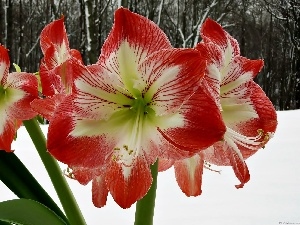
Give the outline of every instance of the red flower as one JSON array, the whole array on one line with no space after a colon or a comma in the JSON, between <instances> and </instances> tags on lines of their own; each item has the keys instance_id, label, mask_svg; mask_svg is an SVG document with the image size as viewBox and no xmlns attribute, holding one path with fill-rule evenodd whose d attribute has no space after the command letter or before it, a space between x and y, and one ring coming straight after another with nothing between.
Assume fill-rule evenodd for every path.
<instances>
[{"instance_id":1,"label":"red flower","mask_svg":"<svg viewBox=\"0 0 300 225\"><path fill-rule=\"evenodd\" d=\"M74 77L74 74L72 70L72 65L73 61L69 61L69 59L74 59L80 63L82 63L82 59L79 51L75 49L70 49L66 31L64 24L64 18L62 18L54 21L46 26L42 31L40 37L40 44L44 57L41 61L40 72L43 94L47 96L51 96L60 93L64 93L69 94L71 89Z\"/></svg>"},{"instance_id":2,"label":"red flower","mask_svg":"<svg viewBox=\"0 0 300 225\"><path fill-rule=\"evenodd\" d=\"M176 177L179 185L183 192L189 196L195 196L201 194L201 177L205 160L213 164L219 165L232 166L235 173L241 184L235 186L240 189L251 178L246 164L244 160L255 153L268 142L275 132L277 124L277 119L276 112L272 104L263 91L253 80L263 66L263 60L250 60L244 57L240 56L238 42L232 37L218 24L211 19L207 19L203 25L201 31L203 42L199 43L196 48L207 61L206 75L203 80L204 90L212 94L219 107L226 126L226 131L223 140L218 141L210 147L188 159L177 161L166 161L161 162L160 170L166 169L174 164Z\"/></svg>"},{"instance_id":3,"label":"red flower","mask_svg":"<svg viewBox=\"0 0 300 225\"><path fill-rule=\"evenodd\" d=\"M80 52L74 49L70 49L66 31L64 24L64 17L47 25L42 31L40 37L40 44L44 57L41 61L40 70L40 75L42 87L42 92L47 98L35 100L32 104L33 108L47 119L50 120L55 110L65 96L71 93L74 78L76 75L73 70L73 64L78 63L83 63Z\"/></svg>"},{"instance_id":4,"label":"red flower","mask_svg":"<svg viewBox=\"0 0 300 225\"><path fill-rule=\"evenodd\" d=\"M37 114L30 108L30 102L38 97L37 82L37 77L33 74L22 72L17 72L9 73L9 68L10 64L8 52L4 47L0 45L0 115L1 113L0 122L0 150L11 151L11 144L15 136L15 134L22 122L22 120L27 120L32 118Z\"/></svg>"},{"instance_id":5,"label":"red flower","mask_svg":"<svg viewBox=\"0 0 300 225\"><path fill-rule=\"evenodd\" d=\"M80 182L86 183L93 179L93 199L95 206L104 206L108 190L119 205L124 208L130 207L134 203L145 195L150 187L152 180L149 166L155 162L159 156L165 158L178 159L195 153L200 149L204 149L222 138L225 130L219 110L212 97L198 88L204 73L205 63L198 51L191 49L173 49L166 36L154 23L143 17L122 8L115 12L115 22L111 32L102 48L98 63L87 67L78 64L73 67L73 71L80 71L74 82L74 89L72 94L64 100L50 123L48 137L48 148L51 154L74 170L72 176Z\"/></svg>"}]
</instances>

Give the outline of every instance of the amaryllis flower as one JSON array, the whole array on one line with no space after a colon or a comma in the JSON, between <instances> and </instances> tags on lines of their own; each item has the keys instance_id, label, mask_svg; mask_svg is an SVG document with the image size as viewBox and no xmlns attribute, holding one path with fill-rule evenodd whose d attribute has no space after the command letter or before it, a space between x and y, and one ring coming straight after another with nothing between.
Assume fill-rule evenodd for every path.
<instances>
[{"instance_id":1,"label":"amaryllis flower","mask_svg":"<svg viewBox=\"0 0 300 225\"><path fill-rule=\"evenodd\" d=\"M98 63L87 67L79 64L74 65L73 70L81 73L74 79L74 89L71 95L67 97L59 107L50 123L48 137L48 149L51 154L74 170L72 176L80 182L86 183L93 179L93 201L96 206L104 206L108 191L112 196L121 207L126 208L130 206L145 195L150 187L152 179L149 167L161 156L166 158L177 159L191 155L200 149L204 149L223 138L225 127L218 107L211 96L198 90L205 70L205 62L197 50L189 49L173 49L166 36L154 23L143 17L133 13L121 7L115 14L115 22L111 32L102 48Z\"/></svg>"},{"instance_id":2,"label":"amaryllis flower","mask_svg":"<svg viewBox=\"0 0 300 225\"><path fill-rule=\"evenodd\" d=\"M272 104L261 88L252 80L263 67L263 60L250 60L244 57L240 56L240 52L238 42L232 37L218 24L211 19L207 19L203 25L201 31L201 35L204 40L195 47L207 60L207 68L206 75L202 81L205 86L204 90L212 93L217 102L226 126L226 131L223 140L218 141L214 145L190 158L180 161L175 161L175 171L178 182L183 192L189 195L198 195L201 191L201 177L203 168L204 160L217 165L232 166L235 173L241 184L235 186L240 189L250 178L249 172L246 164L244 160L255 153L269 141L275 131L277 124L277 119L276 112Z\"/></svg>"},{"instance_id":3,"label":"amaryllis flower","mask_svg":"<svg viewBox=\"0 0 300 225\"><path fill-rule=\"evenodd\" d=\"M50 120L56 108L65 96L71 93L73 82L75 76L72 65L75 63L83 63L80 52L75 49L70 49L64 22L63 16L62 18L54 21L46 26L42 31L40 37L40 45L44 56L41 62L39 74L41 79L42 91L43 95L47 98L35 100L32 104L32 107L43 116Z\"/></svg>"},{"instance_id":4,"label":"amaryllis flower","mask_svg":"<svg viewBox=\"0 0 300 225\"><path fill-rule=\"evenodd\" d=\"M78 50L74 49L70 49L67 35L66 30L64 24L64 18L62 18L54 21L46 26L42 31L40 35L40 46L43 53L44 57L41 62L40 69L40 74L42 86L43 94L47 96L51 96L58 93L69 93L73 82L73 78L72 65L68 65L74 61L69 62L69 59L75 59L79 62L82 62L81 54Z\"/></svg>"},{"instance_id":5,"label":"amaryllis flower","mask_svg":"<svg viewBox=\"0 0 300 225\"><path fill-rule=\"evenodd\" d=\"M36 76L33 74L22 72L17 72L9 73L9 69L10 63L8 52L6 48L0 45L0 116L0 150L11 151L11 144L15 136L17 130L21 124L23 120L27 120L33 118L37 113L32 110L29 103L38 97L37 80Z\"/></svg>"}]
</instances>

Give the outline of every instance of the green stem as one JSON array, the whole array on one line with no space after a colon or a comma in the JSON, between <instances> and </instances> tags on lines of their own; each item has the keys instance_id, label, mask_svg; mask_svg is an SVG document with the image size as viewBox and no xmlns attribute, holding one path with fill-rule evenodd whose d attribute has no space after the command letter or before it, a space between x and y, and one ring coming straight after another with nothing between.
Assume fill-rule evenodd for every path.
<instances>
[{"instance_id":1,"label":"green stem","mask_svg":"<svg viewBox=\"0 0 300 225\"><path fill-rule=\"evenodd\" d=\"M73 225L86 225L85 221L83 217L75 199L70 189L60 168L57 162L47 151L46 144L46 140L44 135L36 119L31 119L23 122L35 146L46 169L63 207L70 224Z\"/></svg>"},{"instance_id":2,"label":"green stem","mask_svg":"<svg viewBox=\"0 0 300 225\"><path fill-rule=\"evenodd\" d=\"M136 207L135 217L135 221L134 225L151 225L153 224L153 220L155 204L156 191L157 185L158 165L158 159L151 167L151 171L153 179L153 181L151 187L148 192L142 199L137 202Z\"/></svg>"}]
</instances>

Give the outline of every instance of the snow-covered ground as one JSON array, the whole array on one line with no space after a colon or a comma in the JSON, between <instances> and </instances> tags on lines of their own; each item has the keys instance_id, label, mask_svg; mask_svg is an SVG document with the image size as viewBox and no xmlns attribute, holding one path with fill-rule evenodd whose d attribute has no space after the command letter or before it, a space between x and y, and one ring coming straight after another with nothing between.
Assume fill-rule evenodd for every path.
<instances>
[{"instance_id":1,"label":"snow-covered ground","mask_svg":"<svg viewBox=\"0 0 300 225\"><path fill-rule=\"evenodd\" d=\"M223 171L220 174L205 169L203 179L203 192L201 196L187 198L180 190L175 180L173 169L159 174L154 223L156 225L266 225L289 224L300 224L300 110L278 112L278 129L273 139L268 143L266 147L247 160L251 176L251 180L243 188L238 190L233 186L238 183L231 168L221 167L212 167ZM122 209L109 197L107 204L104 208L99 209L94 207L91 200L91 185L83 186L77 182L67 178L86 220L88 225L125 225L134 223L135 205L126 210ZM55 192L27 134L23 126L18 133L18 139L13 145L14 151L49 193L58 202ZM16 198L0 181L0 201Z\"/></svg>"}]
</instances>

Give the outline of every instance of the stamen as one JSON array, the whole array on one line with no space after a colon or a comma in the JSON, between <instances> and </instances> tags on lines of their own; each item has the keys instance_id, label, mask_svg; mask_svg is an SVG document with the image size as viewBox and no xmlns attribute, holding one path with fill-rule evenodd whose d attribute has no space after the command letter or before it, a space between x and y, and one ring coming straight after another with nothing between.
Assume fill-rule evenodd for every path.
<instances>
[{"instance_id":1,"label":"stamen","mask_svg":"<svg viewBox=\"0 0 300 225\"><path fill-rule=\"evenodd\" d=\"M210 162L204 161L204 168L209 170L213 172L217 172L217 173L221 174L221 170L216 170L211 168L212 164L208 163Z\"/></svg>"},{"instance_id":2,"label":"stamen","mask_svg":"<svg viewBox=\"0 0 300 225\"><path fill-rule=\"evenodd\" d=\"M66 168L68 169L63 170L63 174L68 177L72 179L75 179L75 175L73 173L72 169L69 167Z\"/></svg>"},{"instance_id":3,"label":"stamen","mask_svg":"<svg viewBox=\"0 0 300 225\"><path fill-rule=\"evenodd\" d=\"M248 137L241 134L228 127L227 128L226 134L236 143L242 146L252 150L257 150L257 146L262 145L262 144L267 142L268 138L268 134L263 131L265 130L261 129L258 129L257 131L258 135L253 137Z\"/></svg>"}]
</instances>

